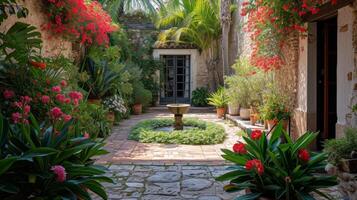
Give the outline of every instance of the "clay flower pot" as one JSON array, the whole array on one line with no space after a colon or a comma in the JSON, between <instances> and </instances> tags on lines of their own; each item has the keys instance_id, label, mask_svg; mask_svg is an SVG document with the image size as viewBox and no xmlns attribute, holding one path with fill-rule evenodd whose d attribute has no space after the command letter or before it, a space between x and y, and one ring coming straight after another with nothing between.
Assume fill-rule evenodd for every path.
<instances>
[{"instance_id":1,"label":"clay flower pot","mask_svg":"<svg viewBox=\"0 0 357 200\"><path fill-rule=\"evenodd\" d=\"M224 117L224 116L226 112L226 107L222 107L220 108L216 108L217 117L220 118Z\"/></svg>"},{"instance_id":2,"label":"clay flower pot","mask_svg":"<svg viewBox=\"0 0 357 200\"><path fill-rule=\"evenodd\" d=\"M274 119L270 120L266 120L268 126L268 130L271 130L278 122L278 120Z\"/></svg>"},{"instance_id":3,"label":"clay flower pot","mask_svg":"<svg viewBox=\"0 0 357 200\"><path fill-rule=\"evenodd\" d=\"M134 104L133 107L133 113L134 115L138 115L142 114L142 104L140 103L136 103L138 104Z\"/></svg>"},{"instance_id":4,"label":"clay flower pot","mask_svg":"<svg viewBox=\"0 0 357 200\"><path fill-rule=\"evenodd\" d=\"M250 118L251 125L255 125L259 118L258 114L252 114L251 113Z\"/></svg>"},{"instance_id":5,"label":"clay flower pot","mask_svg":"<svg viewBox=\"0 0 357 200\"><path fill-rule=\"evenodd\" d=\"M245 108L240 108L240 117L244 120L249 120L250 119L251 109Z\"/></svg>"},{"instance_id":6,"label":"clay flower pot","mask_svg":"<svg viewBox=\"0 0 357 200\"><path fill-rule=\"evenodd\" d=\"M110 111L111 112L108 112L106 117L109 122L113 125L115 120L115 113Z\"/></svg>"},{"instance_id":7,"label":"clay flower pot","mask_svg":"<svg viewBox=\"0 0 357 200\"><path fill-rule=\"evenodd\" d=\"M238 116L239 114L239 106L235 104L228 104L228 111L229 115L234 116Z\"/></svg>"}]
</instances>

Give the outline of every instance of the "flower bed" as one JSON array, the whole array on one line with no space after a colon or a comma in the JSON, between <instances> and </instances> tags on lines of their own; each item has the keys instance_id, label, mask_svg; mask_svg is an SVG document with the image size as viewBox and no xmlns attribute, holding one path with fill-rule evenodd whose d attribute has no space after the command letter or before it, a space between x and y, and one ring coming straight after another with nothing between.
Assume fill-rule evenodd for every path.
<instances>
[{"instance_id":1,"label":"flower bed","mask_svg":"<svg viewBox=\"0 0 357 200\"><path fill-rule=\"evenodd\" d=\"M155 143L178 144L192 144L196 145L209 144L215 144L222 143L224 140L226 135L223 127L217 124L209 122L202 121L197 119L183 119L184 126L194 127L189 129L180 131L162 131L154 130L163 127L171 127L174 123L174 119L151 119L149 120L145 120L140 122L133 127L129 136L129 139L138 141L146 143Z\"/></svg>"}]
</instances>

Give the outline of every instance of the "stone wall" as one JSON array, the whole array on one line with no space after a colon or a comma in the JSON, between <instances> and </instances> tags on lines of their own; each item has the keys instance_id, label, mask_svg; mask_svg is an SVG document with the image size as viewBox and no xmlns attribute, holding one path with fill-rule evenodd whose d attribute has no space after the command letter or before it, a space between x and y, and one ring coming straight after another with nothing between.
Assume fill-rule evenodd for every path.
<instances>
[{"instance_id":1,"label":"stone wall","mask_svg":"<svg viewBox=\"0 0 357 200\"><path fill-rule=\"evenodd\" d=\"M17 0L18 4L26 7L29 11L29 15L25 18L18 19L15 14L11 16L1 24L0 28L0 32L5 32L17 21L18 21L30 24L38 28L38 31L42 34L43 46L41 53L42 56L47 57L52 57L57 56L61 54L65 55L67 57L72 57L72 43L62 39L62 38L53 37L50 39L52 35L48 32L41 29L41 26L45 23L47 23L48 18L45 14L43 9L45 8L41 0L34 1L33 1Z\"/></svg>"}]
</instances>

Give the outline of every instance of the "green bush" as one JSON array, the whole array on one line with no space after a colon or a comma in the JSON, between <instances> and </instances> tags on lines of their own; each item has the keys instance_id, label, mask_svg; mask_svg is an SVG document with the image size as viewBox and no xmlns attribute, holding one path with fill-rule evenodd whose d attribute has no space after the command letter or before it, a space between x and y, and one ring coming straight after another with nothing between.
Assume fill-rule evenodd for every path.
<instances>
[{"instance_id":1,"label":"green bush","mask_svg":"<svg viewBox=\"0 0 357 200\"><path fill-rule=\"evenodd\" d=\"M333 164L337 165L342 158L346 158L347 159L351 158L351 155L352 151L357 151L357 128L349 128L345 130L345 134L344 138L327 140L324 145L324 151L328 153L329 157L329 162Z\"/></svg>"},{"instance_id":2,"label":"green bush","mask_svg":"<svg viewBox=\"0 0 357 200\"><path fill-rule=\"evenodd\" d=\"M145 107L146 107L150 106L152 99L152 95L150 91L144 88L143 84L139 83L134 85L134 103L140 103Z\"/></svg>"},{"instance_id":3,"label":"green bush","mask_svg":"<svg viewBox=\"0 0 357 200\"><path fill-rule=\"evenodd\" d=\"M209 92L207 88L203 87L195 89L192 93L192 105L195 106L206 106L208 105L208 101L207 99L209 96Z\"/></svg>"},{"instance_id":4,"label":"green bush","mask_svg":"<svg viewBox=\"0 0 357 200\"><path fill-rule=\"evenodd\" d=\"M222 143L224 140L226 135L223 127L214 123L202 121L197 119L184 119L183 121L185 126L194 126L195 128L179 131L174 130L173 132L157 131L155 129L162 127L172 126L174 123L174 119L151 119L149 120L145 120L140 122L132 128L129 139L138 141L146 143L155 143L178 144L190 144L194 145L211 144L215 144Z\"/></svg>"}]
</instances>

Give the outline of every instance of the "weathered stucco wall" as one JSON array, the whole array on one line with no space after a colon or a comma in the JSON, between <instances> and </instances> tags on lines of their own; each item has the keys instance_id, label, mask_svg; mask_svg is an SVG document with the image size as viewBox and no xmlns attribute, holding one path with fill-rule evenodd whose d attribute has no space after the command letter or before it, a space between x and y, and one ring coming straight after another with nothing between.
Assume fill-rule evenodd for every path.
<instances>
[{"instance_id":1,"label":"weathered stucco wall","mask_svg":"<svg viewBox=\"0 0 357 200\"><path fill-rule=\"evenodd\" d=\"M68 57L72 57L72 43L57 37L53 37L50 33L41 29L42 25L47 22L48 18L43 11L44 6L41 0L33 1L17 0L18 4L25 7L29 10L29 15L25 18L18 19L15 15L13 15L3 22L0 27L0 31L3 32L7 31L16 21L19 21L30 24L38 28L38 31L41 32L43 43L43 47L41 53L42 56L47 57L51 57L56 56L62 54ZM50 40L49 38L52 36Z\"/></svg>"},{"instance_id":2,"label":"weathered stucco wall","mask_svg":"<svg viewBox=\"0 0 357 200\"><path fill-rule=\"evenodd\" d=\"M346 115L351 112L350 108L348 106L350 105L350 101L353 95L353 88L356 81L348 78L348 74L353 72L355 67L354 64L354 51L352 42L353 22L354 18L353 9L350 5L338 10L338 38L337 47L338 51L337 58L337 133L337 137L344 135L340 128L347 125L346 120Z\"/></svg>"}]
</instances>

